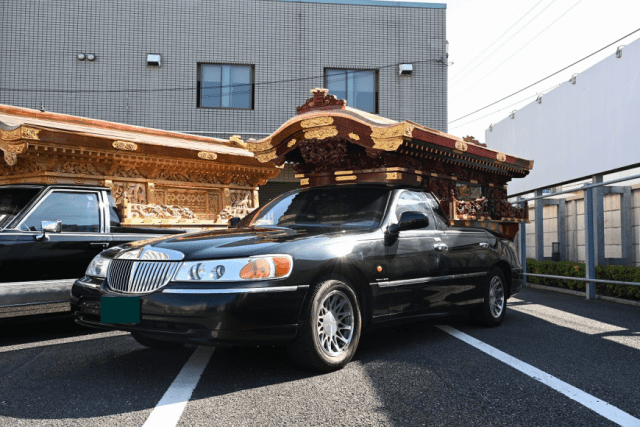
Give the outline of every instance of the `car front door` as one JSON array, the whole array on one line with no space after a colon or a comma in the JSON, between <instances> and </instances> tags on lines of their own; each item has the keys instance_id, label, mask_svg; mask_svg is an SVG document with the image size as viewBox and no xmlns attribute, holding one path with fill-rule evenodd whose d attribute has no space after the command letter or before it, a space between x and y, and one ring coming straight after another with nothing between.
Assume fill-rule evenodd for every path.
<instances>
[{"instance_id":1,"label":"car front door","mask_svg":"<svg viewBox=\"0 0 640 427\"><path fill-rule=\"evenodd\" d=\"M420 191L410 190L402 190L391 207L389 224L397 223L402 213L407 212L417 212L424 213L429 220L429 225L425 228L410 230L400 231L397 237L387 239L386 252L390 273L389 282L384 285L393 290L390 296L389 311L390 319L409 316L435 314L446 310L450 283L437 278L447 274L436 247L442 243L443 232L436 227L436 222L428 202L426 194Z\"/></svg>"}]
</instances>

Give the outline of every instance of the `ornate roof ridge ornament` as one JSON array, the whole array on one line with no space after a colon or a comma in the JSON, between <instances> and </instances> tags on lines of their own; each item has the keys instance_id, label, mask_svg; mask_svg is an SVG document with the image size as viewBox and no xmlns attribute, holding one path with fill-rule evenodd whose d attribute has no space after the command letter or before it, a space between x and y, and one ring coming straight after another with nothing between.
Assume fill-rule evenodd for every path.
<instances>
[{"instance_id":1,"label":"ornate roof ridge ornament","mask_svg":"<svg viewBox=\"0 0 640 427\"><path fill-rule=\"evenodd\" d=\"M338 100L335 95L328 95L328 89L320 88L315 88L310 91L313 96L306 100L304 104L296 108L296 112L298 115L315 110L324 110L345 109L347 102L346 100Z\"/></svg>"}]
</instances>

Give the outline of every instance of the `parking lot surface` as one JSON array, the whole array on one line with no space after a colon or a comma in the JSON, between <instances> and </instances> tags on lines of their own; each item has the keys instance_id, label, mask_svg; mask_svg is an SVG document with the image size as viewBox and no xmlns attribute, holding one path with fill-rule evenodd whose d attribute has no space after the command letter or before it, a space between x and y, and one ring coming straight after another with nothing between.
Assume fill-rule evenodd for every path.
<instances>
[{"instance_id":1,"label":"parking lot surface","mask_svg":"<svg viewBox=\"0 0 640 427\"><path fill-rule=\"evenodd\" d=\"M0 426L47 426L90 425L94 426L211 425L328 425L332 426L375 425L407 426L418 425L581 425L640 425L640 308L527 288L510 301L505 321L499 328L485 328L473 325L464 317L438 319L372 331L363 336L354 361L341 371L320 375L294 368L282 348L263 347L203 348L190 347L164 352L141 347L126 333L97 331L76 326L69 317L43 318L24 323L4 320L0 324Z\"/></svg>"}]
</instances>

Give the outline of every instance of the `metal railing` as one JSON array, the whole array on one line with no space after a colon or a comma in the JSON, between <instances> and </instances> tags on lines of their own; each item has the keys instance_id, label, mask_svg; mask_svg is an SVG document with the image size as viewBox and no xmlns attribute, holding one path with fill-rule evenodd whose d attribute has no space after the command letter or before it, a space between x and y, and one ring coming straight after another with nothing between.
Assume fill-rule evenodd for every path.
<instances>
[{"instance_id":1,"label":"metal railing","mask_svg":"<svg viewBox=\"0 0 640 427\"><path fill-rule=\"evenodd\" d=\"M526 273L527 269L526 244L526 223L521 223L520 238L520 258L524 276L547 278L565 280L573 280L586 282L586 299L595 299L596 293L596 284L599 283L628 286L635 286L640 287L640 283L609 280L597 279L595 269L596 265L595 252L594 207L594 189L608 185L640 178L640 174L631 176L619 178L604 182L597 182L602 180L602 175L594 175L592 179L592 183L587 183L580 187L544 195L542 195L542 190L536 190L536 196L526 199L518 197L515 203L525 208L525 202L550 198L563 194L573 193L579 191L584 191L585 243L585 266L586 278L576 277ZM536 206L536 221L543 221L542 211L541 207ZM600 192L597 197L602 198L602 192ZM536 243L541 244L540 240Z\"/></svg>"}]
</instances>

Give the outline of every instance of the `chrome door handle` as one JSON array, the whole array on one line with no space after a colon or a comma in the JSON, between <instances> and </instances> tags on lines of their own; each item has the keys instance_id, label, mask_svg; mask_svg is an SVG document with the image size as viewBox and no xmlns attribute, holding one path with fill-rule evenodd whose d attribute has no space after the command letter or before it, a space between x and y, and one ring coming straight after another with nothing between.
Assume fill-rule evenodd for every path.
<instances>
[{"instance_id":1,"label":"chrome door handle","mask_svg":"<svg viewBox=\"0 0 640 427\"><path fill-rule=\"evenodd\" d=\"M446 251L448 250L448 246L446 244L438 243L439 244L434 244L433 246L436 251Z\"/></svg>"},{"instance_id":2,"label":"chrome door handle","mask_svg":"<svg viewBox=\"0 0 640 427\"><path fill-rule=\"evenodd\" d=\"M483 248L489 248L490 246L490 244L485 242L482 242L478 244Z\"/></svg>"}]
</instances>

